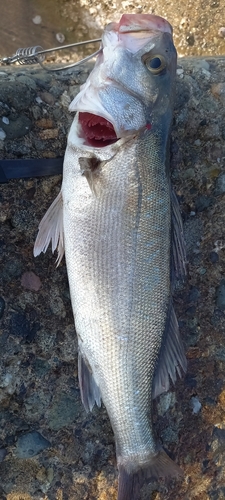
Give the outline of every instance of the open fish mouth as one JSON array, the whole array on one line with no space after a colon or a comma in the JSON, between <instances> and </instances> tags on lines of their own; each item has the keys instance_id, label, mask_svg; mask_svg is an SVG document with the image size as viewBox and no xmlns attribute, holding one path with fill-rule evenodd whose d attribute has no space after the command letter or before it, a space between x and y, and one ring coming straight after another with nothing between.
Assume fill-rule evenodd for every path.
<instances>
[{"instance_id":1,"label":"open fish mouth","mask_svg":"<svg viewBox=\"0 0 225 500\"><path fill-rule=\"evenodd\" d=\"M79 112L78 118L79 128L79 136L84 140L86 145L89 146L100 148L107 146L114 143L119 139L116 134L113 124L107 119L95 114L87 112Z\"/></svg>"}]
</instances>

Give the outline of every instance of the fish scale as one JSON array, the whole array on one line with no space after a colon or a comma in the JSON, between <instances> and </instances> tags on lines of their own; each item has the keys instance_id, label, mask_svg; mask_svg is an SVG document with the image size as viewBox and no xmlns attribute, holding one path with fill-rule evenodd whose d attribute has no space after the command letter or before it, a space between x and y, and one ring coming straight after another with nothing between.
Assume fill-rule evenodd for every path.
<instances>
[{"instance_id":1,"label":"fish scale","mask_svg":"<svg viewBox=\"0 0 225 500\"><path fill-rule=\"evenodd\" d=\"M170 381L175 382L177 374L186 369L186 362L172 301L175 276L185 275L185 254L181 220L178 203L170 185L169 170L169 136L172 119L176 65L176 51L173 44L171 26L160 17L151 15L123 15L119 23L111 23L103 33L102 48L93 71L71 104L70 109L78 112L70 129L65 157L61 192L51 206L40 224L34 251L35 256L46 249L51 240L53 252L58 239L58 263L65 252L68 277L78 343L78 373L82 401L87 411L92 410L95 403L100 406L102 400L107 410L115 436L117 463L119 471L118 500L139 500L143 481L152 478L180 476L182 471L168 456L157 442L151 417L152 398L169 389Z\"/></svg>"}]
</instances>

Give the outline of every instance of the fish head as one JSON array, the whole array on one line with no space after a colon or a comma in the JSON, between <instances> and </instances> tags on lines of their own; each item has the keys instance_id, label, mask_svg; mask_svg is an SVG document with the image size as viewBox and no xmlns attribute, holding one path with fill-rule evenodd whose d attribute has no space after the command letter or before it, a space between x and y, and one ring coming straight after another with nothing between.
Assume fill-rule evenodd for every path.
<instances>
[{"instance_id":1,"label":"fish head","mask_svg":"<svg viewBox=\"0 0 225 500\"><path fill-rule=\"evenodd\" d=\"M101 50L97 58L95 66L79 93L72 102L70 106L70 111L78 111L77 122L77 135L79 139L79 145L83 144L86 147L104 147L117 141L122 138L131 136L154 127L163 115L172 114L174 93L177 55L173 42L171 25L164 19L158 16L150 15L124 14L118 23L110 23L103 32Z\"/></svg>"}]
</instances>

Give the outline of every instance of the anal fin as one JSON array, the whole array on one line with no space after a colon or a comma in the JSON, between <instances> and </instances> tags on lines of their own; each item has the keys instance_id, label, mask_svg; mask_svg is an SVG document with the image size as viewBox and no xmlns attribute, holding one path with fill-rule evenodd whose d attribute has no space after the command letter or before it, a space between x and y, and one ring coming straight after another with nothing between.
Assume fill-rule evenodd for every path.
<instances>
[{"instance_id":1,"label":"anal fin","mask_svg":"<svg viewBox=\"0 0 225 500\"><path fill-rule=\"evenodd\" d=\"M152 397L154 398L164 392L169 391L170 379L175 384L177 376L177 372L180 378L182 374L181 369L186 373L187 363L182 342L179 331L179 327L171 299L171 303L169 307L166 327L165 329L164 338L159 357L158 364L156 368L153 384L153 388Z\"/></svg>"},{"instance_id":2,"label":"anal fin","mask_svg":"<svg viewBox=\"0 0 225 500\"><path fill-rule=\"evenodd\" d=\"M37 237L35 243L33 252L35 257L39 255L41 252L45 253L51 241L52 241L52 254L57 248L58 254L56 262L57 262L57 267L61 261L64 254L64 244L63 221L63 203L61 191L60 192L49 208L41 221L39 225L39 229Z\"/></svg>"},{"instance_id":3,"label":"anal fin","mask_svg":"<svg viewBox=\"0 0 225 500\"><path fill-rule=\"evenodd\" d=\"M96 383L94 378L81 353L79 351L78 356L78 373L79 383L81 394L81 399L85 409L87 412L92 411L95 402L99 408L101 405L101 395L100 390Z\"/></svg>"}]
</instances>

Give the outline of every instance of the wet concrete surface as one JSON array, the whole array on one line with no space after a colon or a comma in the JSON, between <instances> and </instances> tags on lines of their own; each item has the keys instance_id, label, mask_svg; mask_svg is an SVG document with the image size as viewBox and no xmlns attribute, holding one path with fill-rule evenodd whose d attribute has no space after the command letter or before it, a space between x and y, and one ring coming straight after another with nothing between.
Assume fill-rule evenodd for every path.
<instances>
[{"instance_id":1,"label":"wet concrete surface","mask_svg":"<svg viewBox=\"0 0 225 500\"><path fill-rule=\"evenodd\" d=\"M60 190L61 176L14 180L0 186L0 350L0 500L116 500L117 476L114 439L105 408L86 414L81 404L77 376L77 345L70 302L65 262L55 269L55 260L50 251L34 260L32 252L38 225L46 210ZM184 470L184 481L167 484L163 482L153 483L143 488L142 499L155 500L217 500L225 497L225 352L224 344L225 326L225 255L224 224L225 202L225 154L224 131L225 60L221 58L203 59L180 59L177 74L177 91L171 147L171 173L174 186L179 199L184 224L188 261L188 276L185 283L178 283L175 298L175 306L188 360L187 375L154 403L155 430L159 440L171 456ZM90 66L86 66L82 69L55 74L38 70L6 70L1 72L0 89L0 158L41 158L62 156L65 150L67 133L72 119L67 106L86 79ZM30 127L21 128L21 117ZM15 98L15 89L19 98Z\"/></svg>"}]
</instances>

